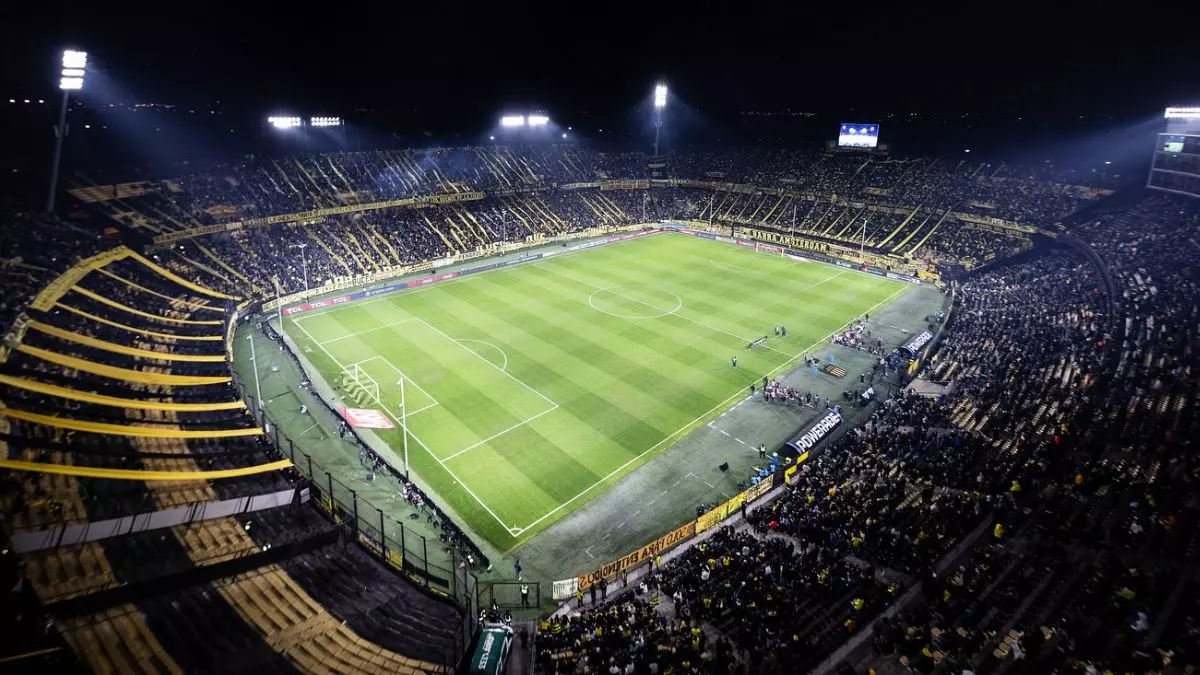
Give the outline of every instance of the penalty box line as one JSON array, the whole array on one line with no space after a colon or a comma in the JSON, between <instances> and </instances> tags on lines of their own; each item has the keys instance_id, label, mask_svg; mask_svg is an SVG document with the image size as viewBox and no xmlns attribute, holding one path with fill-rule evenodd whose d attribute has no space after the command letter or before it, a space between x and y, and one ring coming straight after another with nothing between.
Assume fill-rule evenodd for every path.
<instances>
[{"instance_id":1,"label":"penalty box line","mask_svg":"<svg viewBox=\"0 0 1200 675\"><path fill-rule=\"evenodd\" d=\"M415 434L409 428L403 428L402 432L411 437L430 457L434 459L451 478L458 484L490 515L507 531L512 535L518 534L517 529L507 524L460 478L452 471L440 457L435 453ZM343 370L347 367L338 359L320 342L315 339L298 320L296 324L305 335L324 352L333 363ZM380 402L381 407L396 421L401 418L387 407L385 403Z\"/></svg>"},{"instance_id":2,"label":"penalty box line","mask_svg":"<svg viewBox=\"0 0 1200 675\"><path fill-rule=\"evenodd\" d=\"M516 537L531 529L613 477L632 464L660 447L665 443L696 425L717 411L727 407L738 397L749 398L742 389L732 395L692 421L673 432L654 445L615 469L607 475L523 528L510 529ZM788 360L771 370L765 377L772 377L789 366L803 355L818 347L843 330L856 320L856 316L820 340L792 356ZM869 314L911 288L906 284L905 286L864 312Z\"/></svg>"},{"instance_id":3,"label":"penalty box line","mask_svg":"<svg viewBox=\"0 0 1200 675\"><path fill-rule=\"evenodd\" d=\"M402 371L393 364L385 356L377 355L351 364L347 368L377 360L381 360L394 370L405 380L410 383L425 395L431 402L431 403L415 410L408 411L407 415L413 415L441 404L435 397L422 387L417 382Z\"/></svg>"},{"instance_id":4,"label":"penalty box line","mask_svg":"<svg viewBox=\"0 0 1200 675\"><path fill-rule=\"evenodd\" d=\"M745 337L689 317L679 314L677 310L668 310L637 298L631 297L613 290L612 287L602 287L568 273L557 270L541 264L534 264L535 267L572 280L578 283L600 291L604 291L662 312L664 316L670 315L708 329L737 339L747 344L752 342L754 338ZM763 345L765 349L785 356L788 354L769 345Z\"/></svg>"}]
</instances>

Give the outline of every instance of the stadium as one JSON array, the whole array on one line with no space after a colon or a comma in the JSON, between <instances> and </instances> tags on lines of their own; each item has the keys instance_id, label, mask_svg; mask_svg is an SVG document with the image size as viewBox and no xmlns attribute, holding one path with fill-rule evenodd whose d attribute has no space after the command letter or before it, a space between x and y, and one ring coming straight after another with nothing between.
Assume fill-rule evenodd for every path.
<instances>
[{"instance_id":1,"label":"stadium","mask_svg":"<svg viewBox=\"0 0 1200 675\"><path fill-rule=\"evenodd\" d=\"M290 138L286 153L244 153L231 161L125 165L60 161L68 117L89 115L71 102L114 78L81 49L61 51L61 100L47 207L0 212L6 301L0 307L0 422L5 616L4 672L277 673L911 673L1192 672L1200 663L1200 503L1196 498L1197 243L1200 238L1200 107L1169 107L1138 132L1150 156L1133 177L1060 166L893 150L887 123L848 113L811 145L682 145L669 134L686 107L667 82L652 83L641 110L654 139L633 147L584 135L538 107L507 109L478 141L350 147L351 118L275 113L261 116L264 138Z\"/></svg>"}]
</instances>

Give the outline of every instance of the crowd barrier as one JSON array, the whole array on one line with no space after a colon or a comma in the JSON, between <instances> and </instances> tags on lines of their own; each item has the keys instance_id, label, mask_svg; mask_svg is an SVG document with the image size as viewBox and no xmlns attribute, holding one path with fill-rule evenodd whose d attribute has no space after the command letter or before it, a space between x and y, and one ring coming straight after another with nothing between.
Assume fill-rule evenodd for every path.
<instances>
[{"instance_id":1,"label":"crowd barrier","mask_svg":"<svg viewBox=\"0 0 1200 675\"><path fill-rule=\"evenodd\" d=\"M151 410L185 412L203 412L242 409L246 405L240 400L212 403L198 402L194 403L123 398L77 390L33 380L0 374L0 384L47 395L77 401L127 409Z\"/></svg>"},{"instance_id":2,"label":"crowd barrier","mask_svg":"<svg viewBox=\"0 0 1200 675\"><path fill-rule=\"evenodd\" d=\"M227 359L222 355L201 355L179 354L168 352L161 352L136 348L107 341L48 325L36 320L30 320L27 325L28 328L68 341L106 351L140 358L165 361L222 363Z\"/></svg>"},{"instance_id":3,"label":"crowd barrier","mask_svg":"<svg viewBox=\"0 0 1200 675\"><path fill-rule=\"evenodd\" d=\"M60 302L51 305L53 309L61 309L99 323L141 335L156 337L168 340L183 341L219 341L223 338L219 335L189 336L160 333L124 324L101 317Z\"/></svg>"},{"instance_id":4,"label":"crowd barrier","mask_svg":"<svg viewBox=\"0 0 1200 675\"><path fill-rule=\"evenodd\" d=\"M292 466L291 460L280 460L259 465L239 468L205 471L165 471L120 469L43 463L20 460L0 459L0 469L7 469L78 477L144 481L202 481L241 477L282 470ZM193 458L197 456L188 453L179 456Z\"/></svg>"},{"instance_id":5,"label":"crowd barrier","mask_svg":"<svg viewBox=\"0 0 1200 675\"><path fill-rule=\"evenodd\" d=\"M69 291L77 293L96 301L119 310L155 321L184 325L199 325L222 326L223 322L219 320L191 320L174 318L146 312L117 302L94 292L86 288L77 285L70 287Z\"/></svg>"},{"instance_id":6,"label":"crowd barrier","mask_svg":"<svg viewBox=\"0 0 1200 675\"><path fill-rule=\"evenodd\" d=\"M213 439L262 435L262 429L257 428L235 429L185 429L169 426L149 426L118 424L103 422L98 422L48 415L4 407L0 407L0 416L55 428L107 435L154 438L199 439Z\"/></svg>"},{"instance_id":7,"label":"crowd barrier","mask_svg":"<svg viewBox=\"0 0 1200 675\"><path fill-rule=\"evenodd\" d=\"M576 592L586 590L598 584L603 580L610 580L643 564L653 560L662 553L717 525L738 511L742 504L748 504L768 493L775 484L774 473L717 507L619 558L578 576L552 582L552 599L557 600L567 600L574 596Z\"/></svg>"},{"instance_id":8,"label":"crowd barrier","mask_svg":"<svg viewBox=\"0 0 1200 675\"><path fill-rule=\"evenodd\" d=\"M348 526L360 544L384 563L431 592L452 601L473 619L477 579L454 544L440 538L432 541L398 521L387 518L381 509L356 493L355 489L339 481L305 449L305 442L316 442L312 438L290 437L278 423L273 422L267 409L260 407L235 372L234 382L273 444L294 463L295 468L308 478L313 502L334 521ZM342 418L320 395L313 397L323 405L309 413L328 415L334 424ZM285 351L304 378L310 377L304 365L292 351L292 346L284 342ZM441 521L452 522L426 495L425 504ZM348 428L346 437L362 448L370 450L354 428ZM477 563L487 567L488 561L481 551L467 540ZM431 552L445 554L447 564L441 565L431 560ZM403 481L403 475L392 472L397 479ZM385 470L392 469L385 463Z\"/></svg>"},{"instance_id":9,"label":"crowd barrier","mask_svg":"<svg viewBox=\"0 0 1200 675\"><path fill-rule=\"evenodd\" d=\"M293 487L273 493L195 503L116 518L68 524L59 524L44 530L16 532L11 537L14 549L20 554L50 548L75 545L123 535L228 517L289 505L297 500L308 501L308 492Z\"/></svg>"},{"instance_id":10,"label":"crowd barrier","mask_svg":"<svg viewBox=\"0 0 1200 675\"><path fill-rule=\"evenodd\" d=\"M157 373L105 365L77 357L61 354L29 345L22 344L17 346L16 350L58 365L109 378L133 383L178 386L219 384L230 382L230 376L207 376L177 375L166 373Z\"/></svg>"},{"instance_id":11,"label":"crowd barrier","mask_svg":"<svg viewBox=\"0 0 1200 675\"><path fill-rule=\"evenodd\" d=\"M189 301L167 295L146 287L124 278L102 267L94 270L121 283L129 286L147 294L153 295L168 301L174 304L180 304L193 309L212 311L222 313L226 311L225 307Z\"/></svg>"}]
</instances>

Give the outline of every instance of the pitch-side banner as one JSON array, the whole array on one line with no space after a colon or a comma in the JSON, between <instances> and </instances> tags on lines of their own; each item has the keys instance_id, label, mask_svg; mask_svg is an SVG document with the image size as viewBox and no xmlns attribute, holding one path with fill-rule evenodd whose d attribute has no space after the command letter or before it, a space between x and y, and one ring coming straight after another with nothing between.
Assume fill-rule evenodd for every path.
<instances>
[{"instance_id":1,"label":"pitch-side banner","mask_svg":"<svg viewBox=\"0 0 1200 675\"><path fill-rule=\"evenodd\" d=\"M395 424L384 413L378 410L371 409L343 408L341 411L342 415L352 427L357 428L390 429L395 429Z\"/></svg>"},{"instance_id":2,"label":"pitch-side banner","mask_svg":"<svg viewBox=\"0 0 1200 675\"><path fill-rule=\"evenodd\" d=\"M616 560L606 564L597 569L579 576L577 589L587 589L596 584L602 579L609 579L615 577L622 571L631 569L646 561L651 560L659 554L690 538L695 532L696 521L690 521L679 528L660 537L654 541Z\"/></svg>"},{"instance_id":3,"label":"pitch-side banner","mask_svg":"<svg viewBox=\"0 0 1200 675\"><path fill-rule=\"evenodd\" d=\"M699 517L696 522L696 535L715 526L738 511L744 503L750 503L770 490L774 484L774 474L770 474L763 480Z\"/></svg>"}]
</instances>

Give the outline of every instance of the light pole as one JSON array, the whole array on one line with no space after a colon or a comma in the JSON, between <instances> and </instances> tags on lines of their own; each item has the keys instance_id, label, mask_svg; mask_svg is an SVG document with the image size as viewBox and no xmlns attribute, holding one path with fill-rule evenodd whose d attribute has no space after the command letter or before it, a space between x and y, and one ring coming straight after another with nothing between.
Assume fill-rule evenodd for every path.
<instances>
[{"instance_id":1,"label":"light pole","mask_svg":"<svg viewBox=\"0 0 1200 675\"><path fill-rule=\"evenodd\" d=\"M406 402L405 391L405 378L402 376L398 382L400 390L401 423L402 431L405 479L410 481L409 466L408 439Z\"/></svg>"},{"instance_id":2,"label":"light pole","mask_svg":"<svg viewBox=\"0 0 1200 675\"><path fill-rule=\"evenodd\" d=\"M54 213L57 184L63 140L67 133L66 118L70 92L82 89L86 70L87 58L87 52L72 50L63 50L61 61L62 66L59 87L63 92L61 105L57 124L54 129L56 139L51 172L46 211L49 215Z\"/></svg>"},{"instance_id":3,"label":"light pole","mask_svg":"<svg viewBox=\"0 0 1200 675\"><path fill-rule=\"evenodd\" d=\"M305 250L307 247L307 243L298 243L290 246L290 248L296 248L300 249L302 262L302 269L304 284L304 289L306 293L309 289L309 286L306 268L306 263Z\"/></svg>"},{"instance_id":4,"label":"light pole","mask_svg":"<svg viewBox=\"0 0 1200 675\"><path fill-rule=\"evenodd\" d=\"M660 83L655 86L654 93L654 105L656 114L655 127L654 155L657 157L659 153L659 142L660 132L662 125L662 112L667 102L668 89L665 84Z\"/></svg>"}]
</instances>

